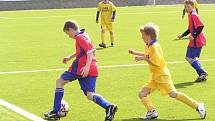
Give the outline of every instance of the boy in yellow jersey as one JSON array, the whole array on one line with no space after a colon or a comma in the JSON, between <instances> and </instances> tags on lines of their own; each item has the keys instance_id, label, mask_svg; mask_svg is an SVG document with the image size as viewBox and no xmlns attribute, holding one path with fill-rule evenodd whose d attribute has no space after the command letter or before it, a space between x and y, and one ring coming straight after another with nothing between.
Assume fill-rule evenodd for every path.
<instances>
[{"instance_id":1,"label":"boy in yellow jersey","mask_svg":"<svg viewBox=\"0 0 215 121\"><path fill-rule=\"evenodd\" d=\"M197 1L198 0L193 0L194 4L194 7L198 15L198 9L200 5L199 4ZM183 20L186 13L185 7L184 6L182 17ZM186 1L186 0L183 2L185 3Z\"/></svg>"},{"instance_id":2,"label":"boy in yellow jersey","mask_svg":"<svg viewBox=\"0 0 215 121\"><path fill-rule=\"evenodd\" d=\"M104 0L98 4L98 8L96 18L96 23L99 23L99 16L101 12L101 17L100 21L101 25L101 37L102 43L98 45L101 47L106 48L105 39L105 32L107 29L110 33L111 46L113 47L114 45L114 34L112 28L112 23L114 22L116 14L116 8L114 4L108 0Z\"/></svg>"},{"instance_id":3,"label":"boy in yellow jersey","mask_svg":"<svg viewBox=\"0 0 215 121\"><path fill-rule=\"evenodd\" d=\"M160 45L157 40L158 38L159 28L155 25L150 23L140 28L140 30L143 39L146 44L144 52L138 52L133 49L129 49L129 53L136 56L134 60L139 61L143 60L146 61L149 65L150 70L152 74L152 78L149 82L144 85L142 89L139 93L139 97L147 110L148 111L146 115L145 119L150 120L148 119L153 119L158 117L158 114L155 108L150 99L149 94L153 92L153 91L157 89L160 90L161 95L168 95L173 98L177 100L186 104L197 111L203 120L206 116L206 112L203 103L199 103L196 101L192 99L183 93L176 91L173 82L171 78L171 75L167 66L166 65L163 55L162 49Z\"/></svg>"}]
</instances>

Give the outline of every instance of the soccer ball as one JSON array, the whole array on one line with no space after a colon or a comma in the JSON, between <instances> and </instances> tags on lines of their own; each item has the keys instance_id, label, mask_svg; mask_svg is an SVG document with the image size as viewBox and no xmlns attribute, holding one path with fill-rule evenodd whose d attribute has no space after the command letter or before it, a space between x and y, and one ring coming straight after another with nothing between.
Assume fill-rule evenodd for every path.
<instances>
[{"instance_id":1,"label":"soccer ball","mask_svg":"<svg viewBox=\"0 0 215 121\"><path fill-rule=\"evenodd\" d=\"M69 111L69 106L67 102L63 100L62 99L61 104L60 115L63 117L65 117Z\"/></svg>"}]
</instances>

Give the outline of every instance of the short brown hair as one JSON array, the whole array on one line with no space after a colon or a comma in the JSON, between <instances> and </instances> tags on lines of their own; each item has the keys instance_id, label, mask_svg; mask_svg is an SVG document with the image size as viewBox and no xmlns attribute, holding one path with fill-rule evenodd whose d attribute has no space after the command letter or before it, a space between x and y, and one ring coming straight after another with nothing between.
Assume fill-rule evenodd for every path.
<instances>
[{"instance_id":1,"label":"short brown hair","mask_svg":"<svg viewBox=\"0 0 215 121\"><path fill-rule=\"evenodd\" d=\"M187 5L188 4L192 6L194 6L194 0L185 0L184 4Z\"/></svg>"},{"instance_id":2,"label":"short brown hair","mask_svg":"<svg viewBox=\"0 0 215 121\"><path fill-rule=\"evenodd\" d=\"M156 25L152 23L147 23L147 24L143 26L140 28L140 32L144 32L148 35L149 35L152 40L157 39L158 39L159 31L159 27Z\"/></svg>"},{"instance_id":3,"label":"short brown hair","mask_svg":"<svg viewBox=\"0 0 215 121\"><path fill-rule=\"evenodd\" d=\"M78 30L79 28L79 26L77 22L73 20L69 20L65 22L64 26L63 31L68 31L70 27L71 28L75 30Z\"/></svg>"}]
</instances>

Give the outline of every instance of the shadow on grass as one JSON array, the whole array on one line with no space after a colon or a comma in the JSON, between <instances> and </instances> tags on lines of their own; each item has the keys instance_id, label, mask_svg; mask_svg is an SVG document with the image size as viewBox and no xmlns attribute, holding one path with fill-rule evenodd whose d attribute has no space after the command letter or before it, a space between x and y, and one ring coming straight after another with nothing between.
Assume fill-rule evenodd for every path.
<instances>
[{"instance_id":1,"label":"shadow on grass","mask_svg":"<svg viewBox=\"0 0 215 121\"><path fill-rule=\"evenodd\" d=\"M96 50L101 50L113 47L111 46L106 46L106 48L101 47L97 47Z\"/></svg>"},{"instance_id":2,"label":"shadow on grass","mask_svg":"<svg viewBox=\"0 0 215 121\"><path fill-rule=\"evenodd\" d=\"M198 118L194 118L192 119L153 119L149 121L193 121L202 120ZM139 118L129 118L131 119L127 119L115 120L118 121L147 121L147 120Z\"/></svg>"},{"instance_id":3,"label":"shadow on grass","mask_svg":"<svg viewBox=\"0 0 215 121\"><path fill-rule=\"evenodd\" d=\"M183 38L179 39L177 38L172 40L174 41L185 40L189 40L188 36L187 38Z\"/></svg>"},{"instance_id":4,"label":"shadow on grass","mask_svg":"<svg viewBox=\"0 0 215 121\"><path fill-rule=\"evenodd\" d=\"M184 82L182 83L174 84L176 88L186 88L187 86L191 86L195 84L197 82Z\"/></svg>"}]
</instances>

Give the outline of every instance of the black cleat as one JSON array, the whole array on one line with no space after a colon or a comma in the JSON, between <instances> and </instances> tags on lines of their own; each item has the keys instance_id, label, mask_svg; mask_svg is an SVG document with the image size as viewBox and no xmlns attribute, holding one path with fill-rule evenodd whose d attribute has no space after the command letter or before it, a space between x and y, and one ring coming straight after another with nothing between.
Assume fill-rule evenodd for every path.
<instances>
[{"instance_id":1,"label":"black cleat","mask_svg":"<svg viewBox=\"0 0 215 121\"><path fill-rule=\"evenodd\" d=\"M108 107L106 110L106 116L105 121L113 121L116 111L117 113L118 107L115 105L113 104L109 106Z\"/></svg>"},{"instance_id":2,"label":"black cleat","mask_svg":"<svg viewBox=\"0 0 215 121\"><path fill-rule=\"evenodd\" d=\"M114 45L115 44L111 43L111 47L114 47Z\"/></svg>"},{"instance_id":3,"label":"black cleat","mask_svg":"<svg viewBox=\"0 0 215 121\"><path fill-rule=\"evenodd\" d=\"M61 117L60 112L55 113L54 111L49 111L51 112L48 112L44 114L45 118L45 119L50 120L60 120Z\"/></svg>"},{"instance_id":4,"label":"black cleat","mask_svg":"<svg viewBox=\"0 0 215 121\"><path fill-rule=\"evenodd\" d=\"M99 47L106 48L106 44L105 43L101 43L100 45L99 43Z\"/></svg>"},{"instance_id":5,"label":"black cleat","mask_svg":"<svg viewBox=\"0 0 215 121\"><path fill-rule=\"evenodd\" d=\"M205 78L209 75L207 73L203 73L194 81L197 82L203 82L207 80L207 78Z\"/></svg>"}]
</instances>

